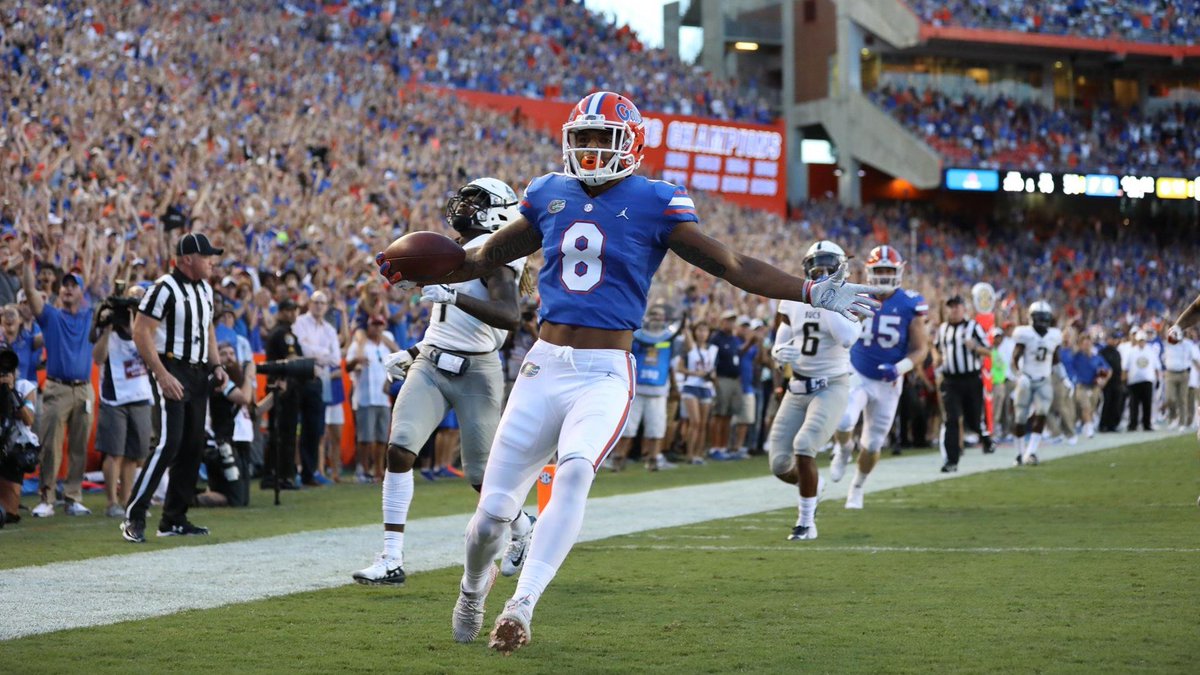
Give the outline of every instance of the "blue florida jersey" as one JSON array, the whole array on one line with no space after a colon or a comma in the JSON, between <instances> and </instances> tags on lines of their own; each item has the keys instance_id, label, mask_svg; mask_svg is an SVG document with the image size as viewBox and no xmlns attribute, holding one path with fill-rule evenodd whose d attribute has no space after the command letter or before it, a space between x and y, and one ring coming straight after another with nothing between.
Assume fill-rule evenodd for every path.
<instances>
[{"instance_id":1,"label":"blue florida jersey","mask_svg":"<svg viewBox=\"0 0 1200 675\"><path fill-rule=\"evenodd\" d=\"M878 380L882 379L878 367L883 364L899 362L907 356L909 347L909 327L914 318L924 316L928 313L928 304L918 292L901 289L896 289L894 293L882 302L882 306L871 319L864 321L862 333L850 352L850 360L856 371L862 376Z\"/></svg>"},{"instance_id":2,"label":"blue florida jersey","mask_svg":"<svg viewBox=\"0 0 1200 675\"><path fill-rule=\"evenodd\" d=\"M667 250L667 240L677 222L697 222L694 204L684 189L669 183L631 175L596 197L589 196L578 179L553 172L531 181L520 204L521 214L541 232L545 262L539 276L540 319L558 324L612 330L634 330L641 326L651 280Z\"/></svg>"}]
</instances>

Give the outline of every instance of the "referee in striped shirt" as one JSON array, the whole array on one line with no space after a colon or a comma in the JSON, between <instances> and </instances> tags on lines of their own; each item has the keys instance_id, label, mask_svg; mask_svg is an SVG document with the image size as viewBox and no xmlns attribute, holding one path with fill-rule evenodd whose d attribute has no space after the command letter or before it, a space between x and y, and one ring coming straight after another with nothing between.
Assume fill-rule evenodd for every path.
<instances>
[{"instance_id":1,"label":"referee in striped shirt","mask_svg":"<svg viewBox=\"0 0 1200 675\"><path fill-rule=\"evenodd\" d=\"M995 451L983 421L984 415L983 386L981 376L982 358L990 353L988 337L982 327L972 319L965 319L965 302L961 296L955 295L946 302L948 320L940 325L937 331L935 346L941 380L939 388L943 418L942 443L946 460L941 472L947 473L956 471L962 448L962 426L978 432L982 439L984 454Z\"/></svg>"},{"instance_id":2,"label":"referee in striped shirt","mask_svg":"<svg viewBox=\"0 0 1200 675\"><path fill-rule=\"evenodd\" d=\"M176 265L171 272L159 278L143 298L133 325L134 343L156 383L154 391L156 407L161 423L157 447L153 449L133 487L122 529L124 539L137 543L145 542L145 517L151 499L168 467L171 473L157 532L158 536L208 535L208 529L188 522L187 512L194 499L195 487L206 437L205 429L210 373L224 387L229 381L220 365L213 321L213 289L207 280L212 270L211 257L222 254L223 250L212 245L206 235L190 233L182 236L176 246Z\"/></svg>"}]
</instances>

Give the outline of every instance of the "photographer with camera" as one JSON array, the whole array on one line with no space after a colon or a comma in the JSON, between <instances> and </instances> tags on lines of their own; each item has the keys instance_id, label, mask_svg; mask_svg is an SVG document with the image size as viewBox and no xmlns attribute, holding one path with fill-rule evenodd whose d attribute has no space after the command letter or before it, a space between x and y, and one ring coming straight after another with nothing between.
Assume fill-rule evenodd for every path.
<instances>
[{"instance_id":1,"label":"photographer with camera","mask_svg":"<svg viewBox=\"0 0 1200 675\"><path fill-rule=\"evenodd\" d=\"M6 524L19 522L20 493L24 474L36 468L41 453L37 440L30 428L34 420L34 401L36 394L36 383L16 377L20 362L15 352L6 348L0 351L0 528Z\"/></svg>"},{"instance_id":2,"label":"photographer with camera","mask_svg":"<svg viewBox=\"0 0 1200 675\"><path fill-rule=\"evenodd\" d=\"M204 507L232 506L240 507L249 505L249 461L253 431L250 411L256 392L256 371L253 361L249 362L244 370L239 362L236 348L230 343L220 343L219 348L220 361L229 377L225 383L219 384L212 380L214 387L209 401L210 423L210 437L205 459L208 475L208 490L197 496L197 505Z\"/></svg>"},{"instance_id":3,"label":"photographer with camera","mask_svg":"<svg viewBox=\"0 0 1200 675\"><path fill-rule=\"evenodd\" d=\"M61 308L47 302L34 275L35 259L32 243L26 243L22 249L24 265L22 283L30 308L43 333L47 351L46 378L37 436L45 441L41 461L40 503L31 512L36 517L53 517L56 485L61 455L64 425L67 431L69 469L64 489L66 514L74 516L90 515L91 511L82 504L82 480L85 468L87 444L93 421L94 394L90 381L92 370L92 343L88 340L93 315L84 300L84 282L81 274L71 272L62 276L58 297Z\"/></svg>"},{"instance_id":4,"label":"photographer with camera","mask_svg":"<svg viewBox=\"0 0 1200 675\"><path fill-rule=\"evenodd\" d=\"M95 446L104 457L102 466L108 503L105 514L109 517L121 517L132 490L135 472L148 455L152 436L152 386L147 368L134 343L132 329L133 313L144 292L143 287L135 286L126 291L124 281L117 281L113 295L105 300L96 314L90 337L93 343L93 360L101 368L100 404Z\"/></svg>"}]
</instances>

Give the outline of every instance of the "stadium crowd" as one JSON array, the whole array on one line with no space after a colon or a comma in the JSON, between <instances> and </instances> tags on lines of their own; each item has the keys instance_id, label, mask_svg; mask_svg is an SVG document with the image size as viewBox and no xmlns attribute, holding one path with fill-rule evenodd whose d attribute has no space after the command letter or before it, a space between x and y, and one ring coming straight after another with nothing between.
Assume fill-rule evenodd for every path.
<instances>
[{"instance_id":1,"label":"stadium crowd","mask_svg":"<svg viewBox=\"0 0 1200 675\"><path fill-rule=\"evenodd\" d=\"M1043 171L1085 171L1117 174L1192 175L1200 166L1199 106L1180 105L1151 114L1137 109L1122 110L1106 105L1068 110L1031 101L1020 102L1002 96L986 99L970 95L952 96L930 89L922 91L886 87L869 92L870 99L956 164L975 167Z\"/></svg>"},{"instance_id":2,"label":"stadium crowd","mask_svg":"<svg viewBox=\"0 0 1200 675\"><path fill-rule=\"evenodd\" d=\"M1076 36L1087 38L1190 45L1200 39L1200 4L1193 0L1118 0L1114 2L1100 2L1093 0L1059 0L1047 3L1028 0L953 0L946 2L931 0L909 0L908 4L923 22L934 25Z\"/></svg>"},{"instance_id":3,"label":"stadium crowd","mask_svg":"<svg viewBox=\"0 0 1200 675\"><path fill-rule=\"evenodd\" d=\"M22 378L35 379L41 349L29 347L39 329L20 279L20 265L31 250L38 266L38 284L50 306L61 306L61 288L68 278L83 287L85 303L94 308L115 292L117 279L142 287L169 270L173 245L184 231L206 232L225 251L210 280L218 293L219 339L261 353L280 306L290 300L306 309L317 290L326 293L343 355L352 344L354 331L379 316L402 349L420 341L430 312L417 293L388 289L375 273L374 253L409 230L441 230L443 203L458 186L480 175L494 175L520 190L529 178L561 167L558 139L524 128L515 117L469 108L433 90L403 86L410 75L429 82L433 72L478 72L474 64L440 63L436 49L408 64L372 62L370 15L346 25L359 44L339 43L326 15L288 14L302 39L278 39L278 13L269 15L253 4L201 2L163 12L138 2L87 9L81 2L0 7L0 53L8 95L0 115L0 239L0 305L17 320L3 343L24 348ZM894 243L910 258L904 284L923 293L935 309L982 278L995 284L1001 300L996 323L1023 322L1022 308L1034 299L1047 298L1078 331L1128 329L1167 317L1171 305L1196 294L1196 280L1182 272L1197 257L1196 244L1165 246L1119 231L1119 236L1095 236L1091 223L1057 223L1040 231L1017 223L964 222L924 206L892 205L850 209L823 200L802 205L789 220L698 195L704 224L745 252L798 273L798 257L815 239L830 238L861 258L875 243ZM651 301L667 305L669 318L719 326L727 314L768 340L775 303L741 293L670 256L656 279ZM560 37L572 59L604 59L585 50L579 26L605 27L571 2L552 17L515 15L540 34ZM419 53L425 28L471 42L450 18L406 33ZM624 84L587 78L563 84L563 97L602 84L622 88ZM527 321L506 356L518 363L535 327ZM481 9L458 6L463 21L482 21L502 6L495 2ZM651 101L678 92L669 84L641 92ZM451 467L430 464L428 476L452 474ZM437 83L490 88L490 83L450 80ZM383 469L364 460L360 480ZM417 13L421 2L388 11ZM512 79L512 91L534 93Z\"/></svg>"}]
</instances>

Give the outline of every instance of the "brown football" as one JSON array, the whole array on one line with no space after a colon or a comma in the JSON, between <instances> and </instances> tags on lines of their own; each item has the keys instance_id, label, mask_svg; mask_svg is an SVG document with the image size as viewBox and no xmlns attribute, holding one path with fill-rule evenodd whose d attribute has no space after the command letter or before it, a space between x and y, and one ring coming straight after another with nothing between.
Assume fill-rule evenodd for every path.
<instances>
[{"instance_id":1,"label":"brown football","mask_svg":"<svg viewBox=\"0 0 1200 675\"><path fill-rule=\"evenodd\" d=\"M435 232L421 231L407 234L397 239L388 246L383 253L384 259L390 262L391 272L399 271L404 279L420 283L436 281L459 268L465 259L465 251L457 242L446 236Z\"/></svg>"}]
</instances>

